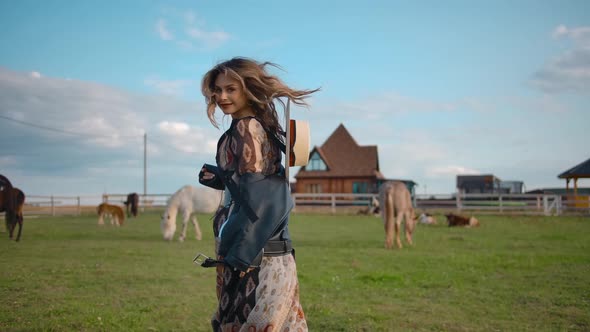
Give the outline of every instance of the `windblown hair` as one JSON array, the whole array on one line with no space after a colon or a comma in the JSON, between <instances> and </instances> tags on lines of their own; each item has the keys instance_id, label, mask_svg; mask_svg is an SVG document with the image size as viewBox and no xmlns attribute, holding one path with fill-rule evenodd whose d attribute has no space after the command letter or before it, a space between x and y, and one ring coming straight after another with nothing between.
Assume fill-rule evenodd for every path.
<instances>
[{"instance_id":1,"label":"windblown hair","mask_svg":"<svg viewBox=\"0 0 590 332\"><path fill-rule=\"evenodd\" d=\"M319 91L319 89L305 90L298 90L290 88L277 77L267 72L266 67L271 66L281 69L278 65L270 62L263 62L261 63L251 59L240 57L236 57L218 64L204 75L202 82L201 89L207 103L207 114L212 124L217 128L220 128L214 116L216 106L215 93L215 82L219 74L224 74L238 80L241 84L247 98L254 110L257 118L262 121L262 125L272 133L276 133L278 138L282 140L281 134L283 130L279 122L276 108L275 101L281 104L285 110L286 102L279 98L286 98L290 100L295 104L303 106L309 106L304 99L315 92Z\"/></svg>"}]
</instances>

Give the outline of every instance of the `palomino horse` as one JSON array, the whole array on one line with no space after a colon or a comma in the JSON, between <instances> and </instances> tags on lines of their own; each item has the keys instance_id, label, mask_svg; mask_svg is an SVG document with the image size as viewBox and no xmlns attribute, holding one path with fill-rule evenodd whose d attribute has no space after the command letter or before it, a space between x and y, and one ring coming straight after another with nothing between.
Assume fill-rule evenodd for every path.
<instances>
[{"instance_id":1,"label":"palomino horse","mask_svg":"<svg viewBox=\"0 0 590 332\"><path fill-rule=\"evenodd\" d=\"M172 240L176 230L176 218L179 211L183 214L183 226L181 235L178 241L183 242L186 236L187 227L188 221L192 215L192 222L195 228L195 233L197 240L201 240L202 236L199 224L195 214L196 212L205 213L214 212L221 202L221 193L223 192L205 187L198 188L188 185L186 185L173 194L168 201L167 207L161 219L161 231L165 240Z\"/></svg>"},{"instance_id":2,"label":"palomino horse","mask_svg":"<svg viewBox=\"0 0 590 332\"><path fill-rule=\"evenodd\" d=\"M20 240L24 218L23 217L23 208L25 199L25 195L19 188L14 188L9 180L4 176L0 174L0 212L5 212L6 227L9 233L9 238L12 239L17 222L20 227L17 234L16 241Z\"/></svg>"},{"instance_id":3,"label":"palomino horse","mask_svg":"<svg viewBox=\"0 0 590 332\"><path fill-rule=\"evenodd\" d=\"M137 193L131 193L127 195L127 200L123 203L126 207L127 216L128 218L132 215L134 216L132 217L137 217L138 212L139 196Z\"/></svg>"},{"instance_id":4,"label":"palomino horse","mask_svg":"<svg viewBox=\"0 0 590 332\"><path fill-rule=\"evenodd\" d=\"M395 230L395 238L397 247L402 249L402 244L400 238L400 230L402 219L405 219L405 236L408 243L412 245L412 235L415 225L414 210L412 204L411 196L405 184L397 181L384 182L379 189L379 193L382 219L383 219L386 236L385 247L390 250L393 246L394 232Z\"/></svg>"}]
</instances>

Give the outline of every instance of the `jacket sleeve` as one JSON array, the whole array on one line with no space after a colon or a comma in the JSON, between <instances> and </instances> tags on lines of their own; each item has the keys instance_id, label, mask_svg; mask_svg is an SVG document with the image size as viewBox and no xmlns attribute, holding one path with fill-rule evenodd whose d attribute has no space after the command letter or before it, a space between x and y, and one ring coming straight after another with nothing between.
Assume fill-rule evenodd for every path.
<instances>
[{"instance_id":1,"label":"jacket sleeve","mask_svg":"<svg viewBox=\"0 0 590 332\"><path fill-rule=\"evenodd\" d=\"M204 172L201 170L198 175L198 179L201 184L217 190L224 190L225 186L222 180L222 175L218 167L209 164L205 164L201 167L204 168L209 172L215 175L212 179L206 180L203 178Z\"/></svg>"},{"instance_id":2,"label":"jacket sleeve","mask_svg":"<svg viewBox=\"0 0 590 332\"><path fill-rule=\"evenodd\" d=\"M240 177L239 190L243 204L248 204L259 218L255 221L250 220L246 214L244 208L236 206L226 221L220 240L219 253L227 264L242 271L246 271L271 237L286 226L293 203L288 184L282 175L270 175L266 176L260 173L246 173Z\"/></svg>"}]
</instances>

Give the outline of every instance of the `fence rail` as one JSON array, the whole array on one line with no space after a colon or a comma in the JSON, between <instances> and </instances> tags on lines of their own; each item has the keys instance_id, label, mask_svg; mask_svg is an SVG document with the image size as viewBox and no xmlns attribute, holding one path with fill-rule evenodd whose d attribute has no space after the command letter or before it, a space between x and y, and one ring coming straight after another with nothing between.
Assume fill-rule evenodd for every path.
<instances>
[{"instance_id":1,"label":"fence rail","mask_svg":"<svg viewBox=\"0 0 590 332\"><path fill-rule=\"evenodd\" d=\"M428 211L445 210L490 212L499 213L512 213L558 215L565 213L572 213L590 214L590 197L586 196L565 196L541 194L449 194L431 195L417 194L414 198L413 204L417 210ZM105 194L98 196L49 196L27 195L24 208L24 215L79 215L84 212L95 213L97 205L101 202L106 202L122 205L127 198L127 194ZM295 212L317 211L333 213L367 213L371 211L372 202L378 199L377 194L332 194L328 193L320 194L294 193ZM145 211L159 209L165 207L171 194L149 194L139 196L139 205L140 211Z\"/></svg>"}]
</instances>

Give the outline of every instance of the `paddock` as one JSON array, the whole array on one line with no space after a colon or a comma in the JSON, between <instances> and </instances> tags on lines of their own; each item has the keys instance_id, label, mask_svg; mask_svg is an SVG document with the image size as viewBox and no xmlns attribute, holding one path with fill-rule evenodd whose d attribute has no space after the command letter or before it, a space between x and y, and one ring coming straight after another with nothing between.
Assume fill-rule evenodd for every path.
<instances>
[{"instance_id":1,"label":"paddock","mask_svg":"<svg viewBox=\"0 0 590 332\"><path fill-rule=\"evenodd\" d=\"M290 230L296 250L302 303L311 331L492 331L551 331L556 330L585 331L590 328L589 306L590 226L588 218L575 216L548 216L478 215L482 225L477 229L449 228L443 221L436 225L418 225L414 238L419 245L392 252L383 248L383 228L381 219L371 216L296 213L291 217ZM14 268L0 270L4 300L0 304L0 330L66 330L209 331L209 320L216 305L214 271L196 266L191 260L198 251L212 256L214 245L209 214L199 214L204 240L180 243L163 241L158 226L162 210L143 213L124 227L96 227L96 213L58 217L42 216L27 220L27 241L17 245L10 241L0 241L0 263Z\"/></svg>"}]
</instances>

